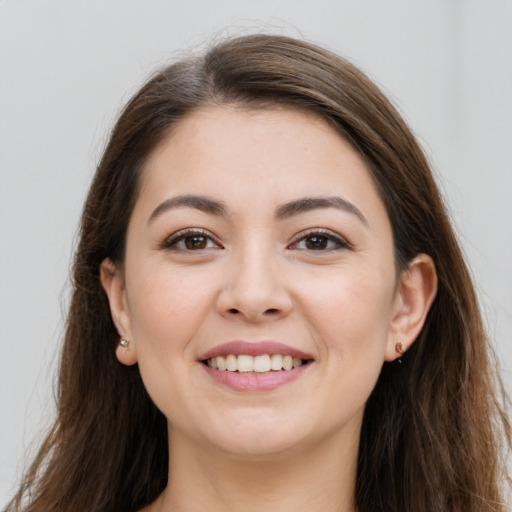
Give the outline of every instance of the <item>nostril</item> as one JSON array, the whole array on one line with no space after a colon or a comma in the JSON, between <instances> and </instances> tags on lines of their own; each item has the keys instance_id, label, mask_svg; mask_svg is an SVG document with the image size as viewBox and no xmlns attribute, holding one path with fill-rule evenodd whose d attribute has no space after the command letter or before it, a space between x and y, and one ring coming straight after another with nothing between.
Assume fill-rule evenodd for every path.
<instances>
[{"instance_id":1,"label":"nostril","mask_svg":"<svg viewBox=\"0 0 512 512\"><path fill-rule=\"evenodd\" d=\"M266 312L268 314L275 314L279 312L279 310L275 308L269 308L271 309L267 309Z\"/></svg>"},{"instance_id":2,"label":"nostril","mask_svg":"<svg viewBox=\"0 0 512 512\"><path fill-rule=\"evenodd\" d=\"M239 313L239 310L235 309L236 308L232 308L227 311L230 313L235 314Z\"/></svg>"}]
</instances>

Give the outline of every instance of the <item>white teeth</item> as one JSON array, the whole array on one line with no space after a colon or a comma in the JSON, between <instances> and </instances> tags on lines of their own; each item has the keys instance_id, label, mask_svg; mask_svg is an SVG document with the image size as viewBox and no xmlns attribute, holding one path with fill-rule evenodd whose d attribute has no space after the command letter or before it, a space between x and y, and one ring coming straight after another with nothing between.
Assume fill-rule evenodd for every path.
<instances>
[{"instance_id":1,"label":"white teeth","mask_svg":"<svg viewBox=\"0 0 512 512\"><path fill-rule=\"evenodd\" d=\"M281 370L283 361L283 359L282 355L278 354L273 354L271 357L271 369L274 370Z\"/></svg>"},{"instance_id":2,"label":"white teeth","mask_svg":"<svg viewBox=\"0 0 512 512\"><path fill-rule=\"evenodd\" d=\"M222 371L226 369L226 363L225 358L221 356L217 356L216 358L217 368Z\"/></svg>"},{"instance_id":3,"label":"white teeth","mask_svg":"<svg viewBox=\"0 0 512 512\"><path fill-rule=\"evenodd\" d=\"M238 367L237 360L237 356L231 354L227 356L226 361L226 369L229 371L233 371L231 372L237 371Z\"/></svg>"},{"instance_id":4,"label":"white teeth","mask_svg":"<svg viewBox=\"0 0 512 512\"><path fill-rule=\"evenodd\" d=\"M209 367L223 371L240 372L246 372L265 373L272 370L277 371L282 370L289 371L304 365L303 360L299 358L293 358L289 355L274 354L270 355L266 354L257 356L228 354L226 357L222 356L217 356L209 359L205 362Z\"/></svg>"},{"instance_id":5,"label":"white teeth","mask_svg":"<svg viewBox=\"0 0 512 512\"><path fill-rule=\"evenodd\" d=\"M238 358L238 371L241 372L250 372L254 371L254 360L253 356L247 355L239 355Z\"/></svg>"},{"instance_id":6,"label":"white teeth","mask_svg":"<svg viewBox=\"0 0 512 512\"><path fill-rule=\"evenodd\" d=\"M270 371L271 367L270 355L260 355L254 357L254 371L257 372L261 373Z\"/></svg>"}]
</instances>

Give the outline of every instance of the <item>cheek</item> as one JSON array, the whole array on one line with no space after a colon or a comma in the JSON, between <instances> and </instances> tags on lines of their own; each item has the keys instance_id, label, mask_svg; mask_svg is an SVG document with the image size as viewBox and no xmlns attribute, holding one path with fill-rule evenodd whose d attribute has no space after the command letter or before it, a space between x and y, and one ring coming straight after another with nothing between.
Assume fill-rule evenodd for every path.
<instances>
[{"instance_id":1,"label":"cheek","mask_svg":"<svg viewBox=\"0 0 512 512\"><path fill-rule=\"evenodd\" d=\"M358 364L369 358L382 361L391 321L391 312L394 284L388 273L358 268L345 268L326 279L319 287L304 296L310 306L305 308L310 313L310 322L314 327L329 357L338 358L343 366L350 364Z\"/></svg>"},{"instance_id":2,"label":"cheek","mask_svg":"<svg viewBox=\"0 0 512 512\"><path fill-rule=\"evenodd\" d=\"M159 266L137 274L128 290L128 296L133 335L137 345L137 351L150 352L158 352L158 356L165 358L166 353L172 355L179 349L182 353L186 348L188 343L197 330L213 300L214 293L212 279L200 272L196 271L188 272Z\"/></svg>"},{"instance_id":3,"label":"cheek","mask_svg":"<svg viewBox=\"0 0 512 512\"><path fill-rule=\"evenodd\" d=\"M171 271L165 266L138 273L128 289L133 336L137 353L137 360L142 379L151 398L167 417L179 418L194 399L192 387L187 386L190 368L196 364L191 341L197 334L212 303L214 294L212 286L206 286L205 283L213 284L200 272ZM130 289L137 292L130 294Z\"/></svg>"},{"instance_id":4,"label":"cheek","mask_svg":"<svg viewBox=\"0 0 512 512\"><path fill-rule=\"evenodd\" d=\"M374 274L363 274L354 272L347 276L328 280L325 284L323 293L316 293L310 296L310 316L308 320L313 329L320 355L323 360L324 376L329 385L329 393L319 395L319 405L326 422L339 426L359 411L358 417L362 418L364 407L379 377L385 358L386 344L390 325L393 288L388 281L384 282Z\"/></svg>"}]
</instances>

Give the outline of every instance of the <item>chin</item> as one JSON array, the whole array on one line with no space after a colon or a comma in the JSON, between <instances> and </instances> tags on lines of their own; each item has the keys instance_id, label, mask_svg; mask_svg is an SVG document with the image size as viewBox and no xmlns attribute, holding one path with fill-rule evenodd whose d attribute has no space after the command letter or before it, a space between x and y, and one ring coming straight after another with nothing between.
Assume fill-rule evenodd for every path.
<instances>
[{"instance_id":1,"label":"chin","mask_svg":"<svg viewBox=\"0 0 512 512\"><path fill-rule=\"evenodd\" d=\"M233 417L228 421L215 425L212 421L207 436L210 444L215 445L225 454L235 457L273 458L288 454L303 448L311 442L310 436L306 427L305 420L300 421L289 418L285 418L281 415L271 416L261 414L247 415L244 419Z\"/></svg>"},{"instance_id":2,"label":"chin","mask_svg":"<svg viewBox=\"0 0 512 512\"><path fill-rule=\"evenodd\" d=\"M296 451L299 451L299 446L303 446L301 442L292 440L288 438L284 439L273 436L261 435L255 433L254 435L244 436L244 438L231 438L222 443L221 448L223 453L235 459L270 460L286 456Z\"/></svg>"}]
</instances>

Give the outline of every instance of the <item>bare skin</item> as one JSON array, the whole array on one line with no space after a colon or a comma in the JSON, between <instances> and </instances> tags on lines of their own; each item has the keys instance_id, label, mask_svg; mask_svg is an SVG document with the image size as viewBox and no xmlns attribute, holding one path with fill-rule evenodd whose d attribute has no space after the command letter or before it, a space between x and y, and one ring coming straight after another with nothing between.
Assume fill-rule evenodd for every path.
<instances>
[{"instance_id":1,"label":"bare skin","mask_svg":"<svg viewBox=\"0 0 512 512\"><path fill-rule=\"evenodd\" d=\"M223 454L215 454L210 451L199 453L195 447L189 447L182 443L174 443L176 449L173 453L178 462L171 464L170 472L171 476L167 489L154 504L146 508L144 512L177 511L249 511L271 510L276 512L321 510L327 512L354 512L353 494L356 463L352 447L347 445L345 453L339 451L339 441L334 439L324 444L324 450L315 449L277 456L273 458L242 460L228 458Z\"/></svg>"}]
</instances>

